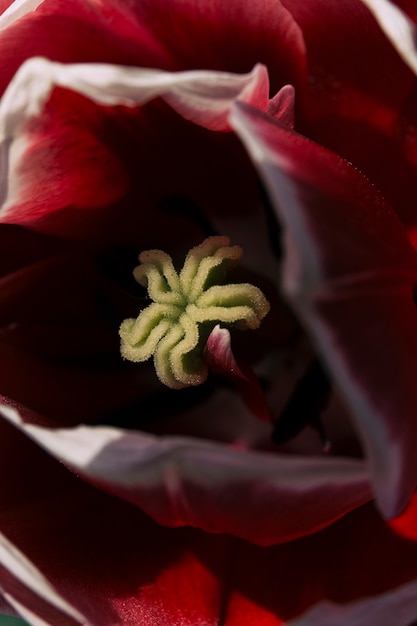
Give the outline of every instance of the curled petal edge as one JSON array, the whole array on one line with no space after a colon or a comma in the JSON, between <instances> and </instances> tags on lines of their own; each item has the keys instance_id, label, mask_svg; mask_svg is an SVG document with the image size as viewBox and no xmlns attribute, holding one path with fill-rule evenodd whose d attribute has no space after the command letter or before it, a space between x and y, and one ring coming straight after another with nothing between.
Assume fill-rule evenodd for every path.
<instances>
[{"instance_id":1,"label":"curled petal edge","mask_svg":"<svg viewBox=\"0 0 417 626\"><path fill-rule=\"evenodd\" d=\"M367 464L357 459L292 457L237 449L231 446L185 437L158 437L138 432L123 431L115 428L78 426L72 429L49 429L24 422L17 411L2 405L0 412L3 417L70 469L90 483L137 506L157 522L170 527L193 526L210 532L231 534L261 545L270 545L292 540L319 531L354 509L373 499Z\"/></svg>"}]
</instances>

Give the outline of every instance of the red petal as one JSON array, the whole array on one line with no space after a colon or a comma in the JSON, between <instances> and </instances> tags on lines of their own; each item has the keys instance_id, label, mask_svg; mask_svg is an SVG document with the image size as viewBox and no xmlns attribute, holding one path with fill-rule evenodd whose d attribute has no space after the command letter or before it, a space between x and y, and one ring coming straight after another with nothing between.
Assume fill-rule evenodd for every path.
<instances>
[{"instance_id":1,"label":"red petal","mask_svg":"<svg viewBox=\"0 0 417 626\"><path fill-rule=\"evenodd\" d=\"M230 332L227 329L221 328L218 324L210 334L204 352L204 358L211 371L229 378L239 391L245 403L252 412L259 418L267 422L271 422L271 419L267 404L266 399L258 380L249 366L239 365L236 360L232 351L231 346Z\"/></svg>"},{"instance_id":2,"label":"red petal","mask_svg":"<svg viewBox=\"0 0 417 626\"><path fill-rule=\"evenodd\" d=\"M3 408L3 415L88 481L137 505L159 522L172 526L192 525L212 532L231 533L263 545L286 541L318 530L371 498L366 467L361 461L335 458L309 458L242 451L226 446L183 437L157 437L140 433L125 432L117 429L80 427L72 430L53 430L25 424L16 412Z\"/></svg>"},{"instance_id":3,"label":"red petal","mask_svg":"<svg viewBox=\"0 0 417 626\"><path fill-rule=\"evenodd\" d=\"M173 53L181 69L206 68L240 73L249 71L256 63L263 63L274 77L271 87L273 94L286 83L297 84L305 78L305 51L303 37L297 22L281 2L272 0L262 0L262 4L240 0L229 0L227 4L219 0L214 0L209 4L204 0L156 0L152 2L135 4L135 11L138 22L147 26L162 45Z\"/></svg>"},{"instance_id":4,"label":"red petal","mask_svg":"<svg viewBox=\"0 0 417 626\"><path fill-rule=\"evenodd\" d=\"M81 0L74 0L70 3L59 0L44 0L35 11L31 11L3 31L0 40L0 93L3 92L17 70L25 60L37 56L67 63L74 62L107 62L117 64L147 67L160 67L173 68L172 56L155 38L145 23L139 23L135 18L127 2L108 1L102 5L99 12L93 2Z\"/></svg>"},{"instance_id":5,"label":"red petal","mask_svg":"<svg viewBox=\"0 0 417 626\"><path fill-rule=\"evenodd\" d=\"M403 513L389 522L390 526L400 535L411 540L417 541L417 491L412 496L406 508Z\"/></svg>"},{"instance_id":6,"label":"red petal","mask_svg":"<svg viewBox=\"0 0 417 626\"><path fill-rule=\"evenodd\" d=\"M416 578L417 546L398 538L388 530L371 508L362 507L320 533L296 541L265 549L240 540L189 529L170 529L159 527L130 505L90 487L42 452L11 427L0 422L2 453L0 457L0 529L35 565L59 594L86 618L92 626L134 625L148 623L193 626L199 622L212 626L223 620L225 626L270 626L286 622L323 598L340 603L383 593ZM34 595L36 580L26 586L25 606L54 626L61 624ZM7 592L15 591L14 581L0 576ZM280 516L289 515L283 501ZM9 573L15 578L17 573L14 569Z\"/></svg>"},{"instance_id":7,"label":"red petal","mask_svg":"<svg viewBox=\"0 0 417 626\"><path fill-rule=\"evenodd\" d=\"M403 220L410 227L416 224L415 200L417 193L417 95L415 87L415 77L400 57L364 4L358 0L341 0L335 5L324 0L301 1L297 0L284 0L284 4L299 24L306 42L309 65L309 81L305 90L297 90L297 130L350 161L373 181Z\"/></svg>"},{"instance_id":8,"label":"red petal","mask_svg":"<svg viewBox=\"0 0 417 626\"><path fill-rule=\"evenodd\" d=\"M0 109L0 124L3 134L0 147L4 164L2 173L1 222L19 223L68 235L87 236L90 230L96 240L103 231L107 232L117 213L114 204L126 196L133 185L127 174L136 166L136 153L141 153L141 159L149 157L141 141L139 148L130 135L128 147L120 158L117 151L121 142L113 125L120 124L123 136L127 135L124 124L133 118L142 135L147 136L153 130L144 123L146 112L131 109L158 97L162 98L186 119L211 130L230 130L228 119L233 101L241 100L266 110L268 103L268 75L265 67L257 64L249 74L235 75L218 72L197 72L171 73L107 65L61 65L42 59L32 59L22 66L3 96ZM286 98L285 115L292 104L291 98ZM113 108L109 106L129 106L129 112ZM67 87L73 91L55 89L50 99L50 92L56 87ZM155 134L161 134L160 128L154 128Z\"/></svg>"},{"instance_id":9,"label":"red petal","mask_svg":"<svg viewBox=\"0 0 417 626\"><path fill-rule=\"evenodd\" d=\"M294 128L294 106L295 92L294 87L290 85L287 85L281 88L276 95L270 100L267 110L267 113L281 123L290 128Z\"/></svg>"},{"instance_id":10,"label":"red petal","mask_svg":"<svg viewBox=\"0 0 417 626\"><path fill-rule=\"evenodd\" d=\"M203 544L195 533L167 530L158 526L132 507L88 487L30 444L7 429L1 428L3 446L7 446L8 454L2 454L1 465L8 470L2 473L0 507L0 530L37 566L59 595L85 616L85 621L94 626L112 626L116 623L128 626L156 619L156 623L179 623L183 626L194 626L197 620L214 625L217 619L220 601L218 580L211 567L222 570L224 539L207 539ZM52 626L74 624L69 621L60 621L39 595L40 580L32 575L24 563L19 570L10 562L11 577L0 571L1 587L34 613L41 616ZM20 576L26 588L16 587L15 576Z\"/></svg>"},{"instance_id":11,"label":"red petal","mask_svg":"<svg viewBox=\"0 0 417 626\"><path fill-rule=\"evenodd\" d=\"M417 8L414 1L412 0L393 0L393 4L397 5L400 9L406 13L416 24L417 22Z\"/></svg>"},{"instance_id":12,"label":"red petal","mask_svg":"<svg viewBox=\"0 0 417 626\"><path fill-rule=\"evenodd\" d=\"M370 459L379 503L387 517L399 514L416 486L415 450L417 445L417 397L414 374L417 370L417 313L412 292L417 284L417 258L399 221L375 190L355 169L341 159L279 125L258 112L243 105L237 105L233 123L269 186L272 198L286 228L286 252L284 286L290 299L315 339L350 406Z\"/></svg>"}]
</instances>

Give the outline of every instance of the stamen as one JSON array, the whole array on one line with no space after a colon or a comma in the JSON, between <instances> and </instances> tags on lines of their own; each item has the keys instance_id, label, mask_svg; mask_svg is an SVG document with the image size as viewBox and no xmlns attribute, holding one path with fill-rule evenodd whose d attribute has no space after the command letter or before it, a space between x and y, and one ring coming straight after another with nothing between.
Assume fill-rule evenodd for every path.
<instances>
[{"instance_id":1,"label":"stamen","mask_svg":"<svg viewBox=\"0 0 417 626\"><path fill-rule=\"evenodd\" d=\"M171 257L163 251L153 250L142 252L139 257L141 263L134 271L134 276L138 283L147 288L152 304L141 311L137 319L127 319L121 325L119 333L121 338L121 355L132 362L143 362L153 356L156 372L161 381L170 388L177 389L204 382L208 374L208 368L203 356L204 347L214 326L220 322L229 327L257 329L271 307L262 292L256 287L247 283L237 284L221 284L227 270L238 262L243 254L240 246L230 246L230 240L226 237L215 236L208 238L189 252L180 274L175 270Z\"/></svg>"}]
</instances>

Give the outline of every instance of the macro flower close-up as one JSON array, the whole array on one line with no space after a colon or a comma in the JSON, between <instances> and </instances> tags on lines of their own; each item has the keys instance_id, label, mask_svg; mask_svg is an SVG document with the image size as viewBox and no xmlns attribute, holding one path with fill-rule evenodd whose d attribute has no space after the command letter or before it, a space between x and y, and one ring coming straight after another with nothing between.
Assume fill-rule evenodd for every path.
<instances>
[{"instance_id":1,"label":"macro flower close-up","mask_svg":"<svg viewBox=\"0 0 417 626\"><path fill-rule=\"evenodd\" d=\"M408 626L417 624L417 8L408 0L3 0L0 7L0 612L8 623L53 626Z\"/></svg>"}]
</instances>

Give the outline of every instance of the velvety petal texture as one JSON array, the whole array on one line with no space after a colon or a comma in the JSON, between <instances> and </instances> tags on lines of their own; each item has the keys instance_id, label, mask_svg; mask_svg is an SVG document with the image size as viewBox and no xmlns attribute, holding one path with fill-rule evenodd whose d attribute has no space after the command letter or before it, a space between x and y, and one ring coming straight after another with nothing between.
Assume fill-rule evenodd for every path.
<instances>
[{"instance_id":1,"label":"velvety petal texture","mask_svg":"<svg viewBox=\"0 0 417 626\"><path fill-rule=\"evenodd\" d=\"M48 148L48 137L43 138L43 158L39 158L39 149L34 160L32 144L40 140L28 124L30 119L39 115L54 86L69 88L101 105L112 105L137 106L161 95L182 116L211 130L225 130L229 128L227 120L231 105L237 99L250 102L263 110L267 108L269 83L266 68L259 66L246 76L204 72L169 74L160 71L103 65L60 65L44 59L32 59L22 66L2 98L0 106L0 142L2 205L0 209L0 220L6 222L31 224L53 209L45 197L44 210L40 209L41 198L32 196L33 182L41 177L49 179L48 157L45 153ZM91 171L94 166L94 183L105 182L104 174L97 180L98 170L113 170L117 166L111 154L106 154L95 138L87 136L84 153L90 173L88 184L91 185ZM101 192L102 197L89 197L87 188L75 179L71 193L74 202L80 205L99 205L117 199L125 190L123 184L118 186L105 184ZM65 183L57 171L55 181L61 192ZM27 163L29 155L31 166L22 169L22 161ZM50 145L50 156L56 151ZM55 144L57 138L51 137Z\"/></svg>"},{"instance_id":2,"label":"velvety petal texture","mask_svg":"<svg viewBox=\"0 0 417 626\"><path fill-rule=\"evenodd\" d=\"M214 626L221 621L228 626L249 625L255 623L268 625L284 623L298 616L325 598L336 604L345 604L369 596L380 596L391 589L412 583L416 578L417 549L414 543L396 537L382 522L371 506L360 507L320 532L313 535L266 549L226 535L212 534L189 528L166 528L155 523L130 504L90 486L43 451L13 426L1 420L0 430L7 452L0 460L0 529L6 538L9 552L20 559L19 579L6 568L0 577L2 592L18 598L34 624L73 626L79 622L65 613L57 614L51 606L51 599L59 596L59 606L70 602L73 616L82 614L88 624L100 626L121 623L131 626L150 623L165 626L176 623L186 626L198 624ZM52 585L49 602L44 603L38 595L42 585ZM357 562L363 563L358 572Z\"/></svg>"},{"instance_id":3,"label":"velvety petal texture","mask_svg":"<svg viewBox=\"0 0 417 626\"><path fill-rule=\"evenodd\" d=\"M340 155L361 170L379 189L408 227L413 228L416 220L414 199L417 194L416 157L417 97L414 74L398 54L372 14L361 0L341 0L336 6L324 0L315 0L307 3L300 0L285 0L285 4L301 28L306 43L309 79L303 90L297 90L297 129L303 134ZM404 42L404 37L400 34L398 40ZM355 45L351 44L354 32ZM376 3L381 7L386 3Z\"/></svg>"},{"instance_id":4,"label":"velvety petal texture","mask_svg":"<svg viewBox=\"0 0 417 626\"><path fill-rule=\"evenodd\" d=\"M372 499L366 465L362 461L342 459L310 459L260 454L185 438L165 437L160 439L138 433L128 433L115 429L80 427L68 430L51 430L24 423L13 409L2 407L2 414L75 472L94 484L135 504L160 523L172 526L197 526L211 532L228 532L263 545L282 542L317 531L352 509Z\"/></svg>"},{"instance_id":5,"label":"velvety petal texture","mask_svg":"<svg viewBox=\"0 0 417 626\"><path fill-rule=\"evenodd\" d=\"M416 467L417 275L417 109L416 12L409 0L252 0L0 0L0 610L21 616L35 626L374 626L409 626L417 618ZM241 266L232 268L231 284L256 285L272 305L269 313L254 332L215 328L198 354L212 370L204 384L178 390L163 387L150 362L129 363L121 358L118 330L123 320L135 318L149 305L148 294L132 277L141 251L163 250L176 267L198 243L220 235L245 251ZM281 417L298 407L288 442L277 437ZM219 273L219 290L227 283Z\"/></svg>"},{"instance_id":6,"label":"velvety petal texture","mask_svg":"<svg viewBox=\"0 0 417 626\"><path fill-rule=\"evenodd\" d=\"M413 374L417 367L417 312L413 294L417 280L417 257L398 218L370 184L348 163L272 121L253 108L237 105L233 114L233 123L267 183L277 211L285 225L285 260L283 281L288 297L312 334L352 409L352 413L369 455L377 495L384 514L393 517L403 509L417 484L414 452L417 441L417 426L414 418L417 408ZM396 369L406 362L409 367L391 386L392 368Z\"/></svg>"}]
</instances>

